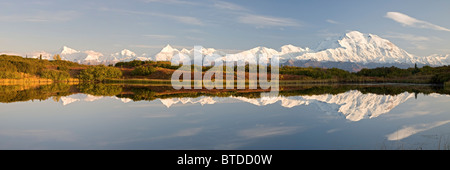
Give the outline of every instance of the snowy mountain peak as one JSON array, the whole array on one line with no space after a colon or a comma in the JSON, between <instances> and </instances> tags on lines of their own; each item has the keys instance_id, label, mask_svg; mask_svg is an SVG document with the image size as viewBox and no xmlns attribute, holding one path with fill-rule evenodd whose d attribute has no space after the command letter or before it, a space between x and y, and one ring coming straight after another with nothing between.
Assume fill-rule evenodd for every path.
<instances>
[{"instance_id":1,"label":"snowy mountain peak","mask_svg":"<svg viewBox=\"0 0 450 170\"><path fill-rule=\"evenodd\" d=\"M67 46L63 46L60 51L60 54L62 55L71 54L78 53L80 52L76 50L68 47Z\"/></svg>"},{"instance_id":2,"label":"snowy mountain peak","mask_svg":"<svg viewBox=\"0 0 450 170\"><path fill-rule=\"evenodd\" d=\"M179 53L180 52L176 49L175 49L168 44L168 45L163 48L160 52L161 53L156 54L155 56L155 60L158 61L171 61L172 57Z\"/></svg>"},{"instance_id":3,"label":"snowy mountain peak","mask_svg":"<svg viewBox=\"0 0 450 170\"><path fill-rule=\"evenodd\" d=\"M99 61L100 57L104 56L103 55L102 53L90 50L86 51L83 53L87 56L83 59L86 61Z\"/></svg>"},{"instance_id":4,"label":"snowy mountain peak","mask_svg":"<svg viewBox=\"0 0 450 170\"><path fill-rule=\"evenodd\" d=\"M25 57L30 58L39 58L41 55L43 60L44 59L50 60L53 59L53 54L49 53L45 51L33 51L35 52L27 53L26 52ZM20 54L9 54L12 55L19 55L20 57Z\"/></svg>"},{"instance_id":5,"label":"snowy mountain peak","mask_svg":"<svg viewBox=\"0 0 450 170\"><path fill-rule=\"evenodd\" d=\"M394 63L409 64L420 63L424 64L425 62L419 57L414 56L399 48L389 41L373 34L366 34L356 31L351 31L339 37L329 38L319 44L316 48L315 53L309 53L296 57L296 60L307 60L324 61L339 62L370 63L387 63L385 64Z\"/></svg>"},{"instance_id":6,"label":"snowy mountain peak","mask_svg":"<svg viewBox=\"0 0 450 170\"><path fill-rule=\"evenodd\" d=\"M268 54L270 56L274 54L278 54L279 53L275 50L270 48L258 46L258 47L253 48L249 50L242 52L245 53L251 53L255 55L260 54Z\"/></svg>"},{"instance_id":7,"label":"snowy mountain peak","mask_svg":"<svg viewBox=\"0 0 450 170\"><path fill-rule=\"evenodd\" d=\"M364 39L364 34L358 31L351 31L347 33L346 32L345 36L353 39Z\"/></svg>"},{"instance_id":8,"label":"snowy mountain peak","mask_svg":"<svg viewBox=\"0 0 450 170\"><path fill-rule=\"evenodd\" d=\"M342 39L338 40L340 46L346 48L351 48L359 46L364 46L368 45L368 40L369 36L356 31L351 31L353 32L346 33L344 37Z\"/></svg>"},{"instance_id":9,"label":"snowy mountain peak","mask_svg":"<svg viewBox=\"0 0 450 170\"><path fill-rule=\"evenodd\" d=\"M210 55L214 54L217 50L213 48L205 48L202 50L202 54L206 55Z\"/></svg>"},{"instance_id":10,"label":"snowy mountain peak","mask_svg":"<svg viewBox=\"0 0 450 170\"><path fill-rule=\"evenodd\" d=\"M345 33L345 37L340 40L339 39L339 44L343 47L345 47L349 45L355 46L359 45L360 46L365 46L369 45L377 47L384 48L392 50L394 48L399 48L397 47L388 40L382 38L376 35L372 34L364 34L357 31L353 31L346 34Z\"/></svg>"},{"instance_id":11,"label":"snowy mountain peak","mask_svg":"<svg viewBox=\"0 0 450 170\"><path fill-rule=\"evenodd\" d=\"M121 51L121 55L124 56L133 56L133 57L137 55L133 52L127 49L125 49Z\"/></svg>"},{"instance_id":12,"label":"snowy mountain peak","mask_svg":"<svg viewBox=\"0 0 450 170\"><path fill-rule=\"evenodd\" d=\"M184 48L179 52L184 53L190 53L190 51L185 48Z\"/></svg>"},{"instance_id":13,"label":"snowy mountain peak","mask_svg":"<svg viewBox=\"0 0 450 170\"><path fill-rule=\"evenodd\" d=\"M173 47L168 44L168 45L164 47L161 51L162 52L168 52L179 51L173 48Z\"/></svg>"},{"instance_id":14,"label":"snowy mountain peak","mask_svg":"<svg viewBox=\"0 0 450 170\"><path fill-rule=\"evenodd\" d=\"M281 52L282 54L295 53L309 51L309 48L304 49L290 44L286 45L285 45L281 47Z\"/></svg>"}]
</instances>

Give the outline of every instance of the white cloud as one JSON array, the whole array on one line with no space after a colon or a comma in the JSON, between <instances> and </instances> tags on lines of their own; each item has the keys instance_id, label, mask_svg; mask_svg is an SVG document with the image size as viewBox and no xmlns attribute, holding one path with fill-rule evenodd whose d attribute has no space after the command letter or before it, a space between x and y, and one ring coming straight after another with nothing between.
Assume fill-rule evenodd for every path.
<instances>
[{"instance_id":1,"label":"white cloud","mask_svg":"<svg viewBox=\"0 0 450 170\"><path fill-rule=\"evenodd\" d=\"M200 20L194 17L186 16L180 16L164 14L157 14L155 13L151 15L153 15L162 17L170 19L183 23L193 25L204 25L204 23Z\"/></svg>"},{"instance_id":2,"label":"white cloud","mask_svg":"<svg viewBox=\"0 0 450 170\"><path fill-rule=\"evenodd\" d=\"M300 23L299 25L298 21L288 18L284 18L274 17L268 16L256 15L248 14L250 15L246 15L238 17L238 22L246 24L254 25L258 27L264 27L283 26L300 26Z\"/></svg>"},{"instance_id":3,"label":"white cloud","mask_svg":"<svg viewBox=\"0 0 450 170\"><path fill-rule=\"evenodd\" d=\"M333 24L341 24L339 22L329 19L327 19L326 22Z\"/></svg>"},{"instance_id":4,"label":"white cloud","mask_svg":"<svg viewBox=\"0 0 450 170\"><path fill-rule=\"evenodd\" d=\"M249 9L246 9L246 8L236 4L228 2L220 1L216 1L213 6L217 8L229 10L236 11L246 11Z\"/></svg>"},{"instance_id":5,"label":"white cloud","mask_svg":"<svg viewBox=\"0 0 450 170\"><path fill-rule=\"evenodd\" d=\"M176 0L143 0L143 2L150 3L161 3L172 4L187 5L201 5L198 3L196 3L192 1Z\"/></svg>"},{"instance_id":6,"label":"white cloud","mask_svg":"<svg viewBox=\"0 0 450 170\"><path fill-rule=\"evenodd\" d=\"M387 35L385 35L382 37L396 39L400 39L405 41L412 45L412 47L418 49L422 50L429 49L429 43L431 42L442 41L442 39L434 36L427 37L423 36L413 35L411 34L397 33L392 32Z\"/></svg>"},{"instance_id":7,"label":"white cloud","mask_svg":"<svg viewBox=\"0 0 450 170\"><path fill-rule=\"evenodd\" d=\"M401 39L409 41L429 41L432 39L428 37L414 35L410 34L396 33L392 33L388 35L383 36L387 38L392 38Z\"/></svg>"},{"instance_id":8,"label":"white cloud","mask_svg":"<svg viewBox=\"0 0 450 170\"><path fill-rule=\"evenodd\" d=\"M339 33L329 31L331 30L326 29L317 31L318 32L317 35L323 37L329 38L330 37L336 37L342 35Z\"/></svg>"},{"instance_id":9,"label":"white cloud","mask_svg":"<svg viewBox=\"0 0 450 170\"><path fill-rule=\"evenodd\" d=\"M258 128L254 128L242 130L238 132L238 135L243 137L251 139L252 138L257 138L273 136L284 135L294 133L298 130L299 130L299 127L256 127Z\"/></svg>"},{"instance_id":10,"label":"white cloud","mask_svg":"<svg viewBox=\"0 0 450 170\"><path fill-rule=\"evenodd\" d=\"M387 135L388 140L400 140L406 138L410 136L418 133L424 131L440 126L445 124L450 123L450 120L446 120L448 121L440 121L432 123L426 124L420 124L409 126L405 126L401 129L391 134Z\"/></svg>"},{"instance_id":11,"label":"white cloud","mask_svg":"<svg viewBox=\"0 0 450 170\"><path fill-rule=\"evenodd\" d=\"M214 7L219 9L223 9L235 11L247 11L247 9L246 8L236 4L228 2L222 1L217 1L219 0L213 1L211 2L213 3L209 3L210 1L207 3L201 3L193 1L185 0L142 0L143 2L150 3L161 3L173 5L192 5L197 6Z\"/></svg>"},{"instance_id":12,"label":"white cloud","mask_svg":"<svg viewBox=\"0 0 450 170\"><path fill-rule=\"evenodd\" d=\"M277 26L281 27L294 26L302 26L298 21L288 18L282 18L278 17L266 16L248 13L252 11L243 6L233 3L225 1L217 0L211 1L204 3L198 3L189 1L181 0L141 0L144 2L151 3L155 2L158 3L162 3L174 5L190 5L201 6L205 8L214 8L220 10L229 14L233 14L238 16L237 18L237 22L246 24L253 25L259 28L266 27L272 27ZM151 13L151 15L163 17L171 19L188 24L195 25L206 25L202 21L198 19L193 17L183 16L176 16L159 13Z\"/></svg>"},{"instance_id":13,"label":"white cloud","mask_svg":"<svg viewBox=\"0 0 450 170\"><path fill-rule=\"evenodd\" d=\"M62 22L71 20L79 16L80 15L78 12L74 11L51 11L53 12L45 11L38 11L38 12L30 14L5 15L1 16L0 17L0 21L7 22Z\"/></svg>"},{"instance_id":14,"label":"white cloud","mask_svg":"<svg viewBox=\"0 0 450 170\"><path fill-rule=\"evenodd\" d=\"M436 25L433 24L425 21L419 20L415 18L409 16L405 14L397 12L387 12L386 17L395 21L402 24L403 26L407 26L411 27L420 28L430 29L444 31L449 31L450 33L450 29Z\"/></svg>"},{"instance_id":15,"label":"white cloud","mask_svg":"<svg viewBox=\"0 0 450 170\"><path fill-rule=\"evenodd\" d=\"M188 24L191 25L204 25L204 23L200 20L194 17L189 16L185 16L166 14L163 13L149 12L134 11L117 9L104 8L100 8L101 11L111 11L121 13L139 15L145 15L159 17L164 18L182 23Z\"/></svg>"}]
</instances>

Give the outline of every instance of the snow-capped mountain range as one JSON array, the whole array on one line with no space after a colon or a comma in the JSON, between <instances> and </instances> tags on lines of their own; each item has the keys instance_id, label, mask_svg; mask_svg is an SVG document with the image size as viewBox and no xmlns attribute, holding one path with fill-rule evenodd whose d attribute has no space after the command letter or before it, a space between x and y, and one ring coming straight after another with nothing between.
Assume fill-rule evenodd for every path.
<instances>
[{"instance_id":1,"label":"snow-capped mountain range","mask_svg":"<svg viewBox=\"0 0 450 170\"><path fill-rule=\"evenodd\" d=\"M382 66L397 65L410 66L415 64L437 66L450 64L450 55L440 55L436 54L428 56L417 56L409 53L395 45L388 40L372 34L366 34L356 31L351 31L341 36L329 38L321 42L315 48L307 48L297 47L293 45L285 45L281 47L279 51L271 48L263 47L257 47L233 54L229 54L212 48L202 48L201 55L206 56L217 55L223 58L227 57L233 60L242 60L250 55L257 56L261 54L269 56L278 55L280 58L280 63L284 64L302 66L309 66L304 63L311 62L315 62L318 67L317 62L340 63L340 65L330 64L325 67L342 67L342 63L356 63L365 67L370 67L371 63L377 66ZM67 60L87 64L91 64L108 63L113 64L122 61L142 60L167 61L171 61L176 57L181 57L178 59L193 59L194 53L194 49L177 49L168 45L155 55L149 55L145 54L139 55L127 49L108 55L91 50L81 51L64 46L59 51L52 53L41 51L33 52L25 55L28 57L38 58L40 54L45 59L52 59L54 54L60 54L63 60Z\"/></svg>"}]
</instances>

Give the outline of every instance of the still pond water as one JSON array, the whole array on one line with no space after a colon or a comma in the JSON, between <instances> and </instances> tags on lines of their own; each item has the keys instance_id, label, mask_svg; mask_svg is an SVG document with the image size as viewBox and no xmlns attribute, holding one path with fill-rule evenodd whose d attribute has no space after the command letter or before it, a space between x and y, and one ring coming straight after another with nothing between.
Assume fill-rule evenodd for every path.
<instances>
[{"instance_id":1,"label":"still pond water","mask_svg":"<svg viewBox=\"0 0 450 170\"><path fill-rule=\"evenodd\" d=\"M168 149L223 149L227 150L252 149L268 150L273 149L291 150L318 149L373 149L377 150L388 149L400 150L405 149L450 149L450 95L450 90L440 87L430 86L377 84L379 85L346 85L300 86L293 88L287 88L276 97L266 97L258 92L239 92L209 93L205 92L187 93L180 93L163 86L109 85L88 85L84 86L54 85L35 87L9 86L0 86L0 149L147 149L151 150Z\"/></svg>"}]
</instances>

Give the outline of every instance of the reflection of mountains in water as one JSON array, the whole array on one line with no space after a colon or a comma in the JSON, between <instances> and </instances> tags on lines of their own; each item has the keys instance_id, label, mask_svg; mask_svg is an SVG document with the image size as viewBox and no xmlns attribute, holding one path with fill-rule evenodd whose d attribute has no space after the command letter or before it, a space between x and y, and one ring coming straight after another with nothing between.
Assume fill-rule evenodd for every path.
<instances>
[{"instance_id":1,"label":"reflection of mountains in water","mask_svg":"<svg viewBox=\"0 0 450 170\"><path fill-rule=\"evenodd\" d=\"M321 86L304 86L282 87L283 91L280 91L280 95L275 97L271 96L265 96L260 92L223 91L219 92L196 91L180 93L177 91L170 90L170 87L124 87L121 93L112 97L125 102L145 100L158 100L164 105L169 108L177 104L199 104L203 105L214 104L232 101L246 102L258 106L263 106L278 103L283 107L290 108L302 105L307 105L314 106L328 114L342 115L347 119L353 121L357 121L368 118L373 118L385 113L389 112L397 106L411 98L417 97L418 92L427 94L434 93L441 93L448 94L446 89L431 86L391 85L323 85ZM93 96L88 95L85 100L92 100ZM63 99L63 101L72 100L71 96Z\"/></svg>"},{"instance_id":2,"label":"reflection of mountains in water","mask_svg":"<svg viewBox=\"0 0 450 170\"><path fill-rule=\"evenodd\" d=\"M20 101L39 100L45 100L51 97L56 101L60 102L64 105L80 101L84 101L88 102L108 98L119 100L125 103L145 100L147 101L158 100L164 105L169 108L177 104L198 104L205 105L231 101L246 102L258 106L263 106L278 103L283 107L290 108L302 105L314 106L323 111L329 114L343 115L347 120L356 121L367 118L373 118L390 111L400 104L415 96L419 93L430 94L435 93L446 94L450 94L450 90L440 87L420 85L322 85L307 85L283 87L278 96L268 96L262 95L262 91L236 90L223 90L219 91L197 90L181 91L173 90L170 86L120 85L94 84L85 84L74 86L59 84L42 86L25 88L20 86L0 86L0 96L1 102L7 103Z\"/></svg>"},{"instance_id":3,"label":"reflection of mountains in water","mask_svg":"<svg viewBox=\"0 0 450 170\"><path fill-rule=\"evenodd\" d=\"M306 96L292 96L286 97L282 96L274 97L249 98L232 96L228 98L198 97L200 98L182 98L160 99L161 102L168 108L175 104L179 103L186 104L190 103L192 104L196 103L205 104L215 104L230 98L234 100L237 100L253 104L259 106L274 104L280 102L281 106L289 108L302 105L315 105L321 110L329 114L340 113L344 115L349 120L354 121L358 121L365 118L372 118L388 112L400 104L415 96L414 94L406 92L395 96L389 95L364 94L356 90L352 90L347 92L334 95L329 94Z\"/></svg>"}]
</instances>

